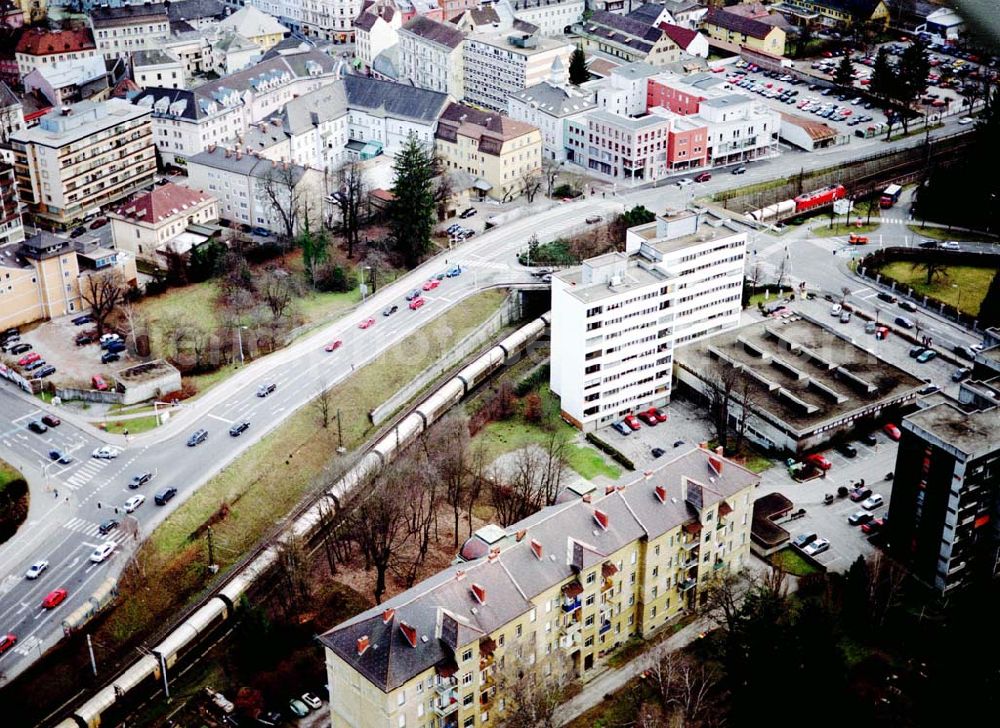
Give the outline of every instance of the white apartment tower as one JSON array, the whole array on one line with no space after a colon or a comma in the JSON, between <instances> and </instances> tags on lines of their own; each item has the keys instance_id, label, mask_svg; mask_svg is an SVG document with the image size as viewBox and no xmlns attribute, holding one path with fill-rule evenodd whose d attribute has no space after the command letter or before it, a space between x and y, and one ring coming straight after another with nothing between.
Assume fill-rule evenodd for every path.
<instances>
[{"instance_id":1,"label":"white apartment tower","mask_svg":"<svg viewBox=\"0 0 1000 728\"><path fill-rule=\"evenodd\" d=\"M625 253L610 253L584 261L583 266L554 274L552 281L551 370L550 383L553 392L560 396L563 417L587 432L633 412L669 402L674 347L739 325L747 235L706 212L687 210L659 215L654 222L628 229Z\"/></svg>"}]
</instances>

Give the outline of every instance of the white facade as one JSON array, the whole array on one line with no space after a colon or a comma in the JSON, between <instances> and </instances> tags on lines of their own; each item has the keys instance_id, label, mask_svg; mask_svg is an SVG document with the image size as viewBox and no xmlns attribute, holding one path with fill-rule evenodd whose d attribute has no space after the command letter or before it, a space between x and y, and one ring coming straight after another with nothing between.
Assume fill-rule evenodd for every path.
<instances>
[{"instance_id":1,"label":"white facade","mask_svg":"<svg viewBox=\"0 0 1000 728\"><path fill-rule=\"evenodd\" d=\"M279 19L282 24L305 35L337 42L350 42L354 37L353 20L360 14L363 0L246 0L246 5L253 6ZM234 8L244 3L230 3Z\"/></svg>"},{"instance_id":2,"label":"white facade","mask_svg":"<svg viewBox=\"0 0 1000 728\"><path fill-rule=\"evenodd\" d=\"M389 8L391 12L376 16L373 21L369 19L366 23L355 26L356 54L367 67L371 67L374 60L379 54L398 43L398 31L402 24L402 14L397 10ZM383 18L387 14L392 16L388 21Z\"/></svg>"},{"instance_id":3,"label":"white facade","mask_svg":"<svg viewBox=\"0 0 1000 728\"><path fill-rule=\"evenodd\" d=\"M462 43L452 46L438 43L411 32L404 26L398 31L399 43L399 79L409 81L416 87L447 93L457 100L464 97L464 69Z\"/></svg>"},{"instance_id":4,"label":"white facade","mask_svg":"<svg viewBox=\"0 0 1000 728\"><path fill-rule=\"evenodd\" d=\"M464 42L465 99L474 104L497 111L505 112L508 107L508 99L512 94L551 78L555 74L561 75L561 83L568 79L569 58L574 47L565 41L546 38L537 39L537 45L530 47L520 47L509 42L508 37L511 33L471 34Z\"/></svg>"},{"instance_id":5,"label":"white facade","mask_svg":"<svg viewBox=\"0 0 1000 728\"><path fill-rule=\"evenodd\" d=\"M144 89L153 86L157 87L178 89L186 87L186 82L184 65L178 60L173 58L162 58L146 63L141 63L133 57L133 73L135 84Z\"/></svg>"},{"instance_id":6,"label":"white facade","mask_svg":"<svg viewBox=\"0 0 1000 728\"><path fill-rule=\"evenodd\" d=\"M169 23L165 10L162 14L152 15L146 18L134 18L133 22L95 25L94 34L98 50L105 58L112 59L137 51L159 48L170 35Z\"/></svg>"},{"instance_id":7,"label":"white facade","mask_svg":"<svg viewBox=\"0 0 1000 728\"><path fill-rule=\"evenodd\" d=\"M670 397L674 347L739 325L747 235L724 226L701 226L698 213L688 211L658 217L655 222L628 230L625 253L610 253L584 262L583 266L553 275L552 288L551 363L550 386L561 399L562 414L586 432L646 408L666 403Z\"/></svg>"},{"instance_id":8,"label":"white facade","mask_svg":"<svg viewBox=\"0 0 1000 728\"><path fill-rule=\"evenodd\" d=\"M561 35L566 32L569 27L582 21L586 5L584 0L512 0L511 4L515 17L538 26L540 35L547 36Z\"/></svg>"},{"instance_id":9,"label":"white facade","mask_svg":"<svg viewBox=\"0 0 1000 728\"><path fill-rule=\"evenodd\" d=\"M584 92L572 86L560 87L549 82L544 82L509 96L507 114L513 119L526 122L539 128L542 134L544 158L561 161L566 159L566 135L568 122L581 118L596 105L592 93Z\"/></svg>"},{"instance_id":10,"label":"white facade","mask_svg":"<svg viewBox=\"0 0 1000 728\"><path fill-rule=\"evenodd\" d=\"M777 155L780 126L780 112L739 93L700 101L698 114L687 118L693 122L705 121L709 130L708 145L711 153L710 164L714 166L751 159L757 159Z\"/></svg>"}]
</instances>

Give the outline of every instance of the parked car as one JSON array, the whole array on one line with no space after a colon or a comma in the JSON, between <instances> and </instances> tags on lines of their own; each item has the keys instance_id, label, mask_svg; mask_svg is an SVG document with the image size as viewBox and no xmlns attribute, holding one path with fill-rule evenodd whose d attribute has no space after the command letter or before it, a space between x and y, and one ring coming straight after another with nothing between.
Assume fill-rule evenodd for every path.
<instances>
[{"instance_id":1,"label":"parked car","mask_svg":"<svg viewBox=\"0 0 1000 728\"><path fill-rule=\"evenodd\" d=\"M48 455L51 461L60 463L61 464L68 464L73 462L73 458L69 455L57 449L54 449L49 451Z\"/></svg>"},{"instance_id":2,"label":"parked car","mask_svg":"<svg viewBox=\"0 0 1000 728\"><path fill-rule=\"evenodd\" d=\"M917 391L920 394L926 396L940 391L940 387L936 385L932 384L928 384Z\"/></svg>"},{"instance_id":3,"label":"parked car","mask_svg":"<svg viewBox=\"0 0 1000 728\"><path fill-rule=\"evenodd\" d=\"M926 349L921 345L916 345L910 348L909 353L910 358L916 358Z\"/></svg>"},{"instance_id":4,"label":"parked car","mask_svg":"<svg viewBox=\"0 0 1000 728\"><path fill-rule=\"evenodd\" d=\"M946 241L939 246L943 249L955 251L960 250L960 244L955 241Z\"/></svg>"},{"instance_id":5,"label":"parked car","mask_svg":"<svg viewBox=\"0 0 1000 728\"><path fill-rule=\"evenodd\" d=\"M141 494L136 494L127 499L124 504L124 509L126 513L132 513L143 504L145 500L145 496Z\"/></svg>"},{"instance_id":6,"label":"parked car","mask_svg":"<svg viewBox=\"0 0 1000 728\"><path fill-rule=\"evenodd\" d=\"M382 311L383 317L387 317L397 312L398 310L398 305L393 304Z\"/></svg>"},{"instance_id":7,"label":"parked car","mask_svg":"<svg viewBox=\"0 0 1000 728\"><path fill-rule=\"evenodd\" d=\"M18 365L22 367L28 366L32 363L41 359L41 356L36 352L32 351L19 359L17 362Z\"/></svg>"},{"instance_id":8,"label":"parked car","mask_svg":"<svg viewBox=\"0 0 1000 728\"><path fill-rule=\"evenodd\" d=\"M897 441L901 438L901 433L899 429L895 424L891 423L884 424L883 430L887 436L889 436L892 440Z\"/></svg>"},{"instance_id":9,"label":"parked car","mask_svg":"<svg viewBox=\"0 0 1000 728\"><path fill-rule=\"evenodd\" d=\"M850 525L861 525L870 521L873 517L871 513L861 510L863 511L858 511L852 514L847 518Z\"/></svg>"},{"instance_id":10,"label":"parked car","mask_svg":"<svg viewBox=\"0 0 1000 728\"><path fill-rule=\"evenodd\" d=\"M359 323L359 329L367 329L373 326L375 322L373 318L368 318Z\"/></svg>"},{"instance_id":11,"label":"parked car","mask_svg":"<svg viewBox=\"0 0 1000 728\"><path fill-rule=\"evenodd\" d=\"M852 316L851 311L843 310L840 315L839 319L840 323L850 323Z\"/></svg>"},{"instance_id":12,"label":"parked car","mask_svg":"<svg viewBox=\"0 0 1000 728\"><path fill-rule=\"evenodd\" d=\"M845 443L840 443L836 446L836 450L846 457L851 458L856 457L858 453L857 448L850 443L843 442Z\"/></svg>"},{"instance_id":13,"label":"parked car","mask_svg":"<svg viewBox=\"0 0 1000 728\"><path fill-rule=\"evenodd\" d=\"M276 384L272 382L270 383L266 383L259 385L258 390L257 388L256 396L261 398L266 397L275 391L276 391Z\"/></svg>"},{"instance_id":14,"label":"parked car","mask_svg":"<svg viewBox=\"0 0 1000 728\"><path fill-rule=\"evenodd\" d=\"M89 226L91 230L95 230L100 228L108 223L108 217L100 217L92 222Z\"/></svg>"},{"instance_id":15,"label":"parked car","mask_svg":"<svg viewBox=\"0 0 1000 728\"><path fill-rule=\"evenodd\" d=\"M660 423L655 416L646 411L642 411L637 415L640 420L646 424L650 426L655 426Z\"/></svg>"},{"instance_id":16,"label":"parked car","mask_svg":"<svg viewBox=\"0 0 1000 728\"><path fill-rule=\"evenodd\" d=\"M850 500L856 502L861 502L868 498L872 493L871 489L866 487L859 487L852 490L849 495Z\"/></svg>"},{"instance_id":17,"label":"parked car","mask_svg":"<svg viewBox=\"0 0 1000 728\"><path fill-rule=\"evenodd\" d=\"M459 216L461 219L466 219L473 216L477 214L477 209L470 207L463 211Z\"/></svg>"},{"instance_id":18,"label":"parked car","mask_svg":"<svg viewBox=\"0 0 1000 728\"><path fill-rule=\"evenodd\" d=\"M818 538L817 534L813 532L807 532L798 535L793 539L792 544L795 547L800 549L804 548Z\"/></svg>"},{"instance_id":19,"label":"parked car","mask_svg":"<svg viewBox=\"0 0 1000 728\"><path fill-rule=\"evenodd\" d=\"M832 463L823 455L819 453L814 453L804 457L804 461L824 471L832 468Z\"/></svg>"},{"instance_id":20,"label":"parked car","mask_svg":"<svg viewBox=\"0 0 1000 728\"><path fill-rule=\"evenodd\" d=\"M26 352L31 350L32 346L26 343L22 343L12 347L8 352L13 355L18 355Z\"/></svg>"},{"instance_id":21,"label":"parked car","mask_svg":"<svg viewBox=\"0 0 1000 728\"><path fill-rule=\"evenodd\" d=\"M872 520L862 525L861 529L864 533L869 534L877 533L885 527L888 519L887 517L880 517Z\"/></svg>"},{"instance_id":22,"label":"parked car","mask_svg":"<svg viewBox=\"0 0 1000 728\"><path fill-rule=\"evenodd\" d=\"M177 491L176 487L168 487L158 492L154 496L154 502L158 505L163 506L176 495Z\"/></svg>"},{"instance_id":23,"label":"parked car","mask_svg":"<svg viewBox=\"0 0 1000 728\"><path fill-rule=\"evenodd\" d=\"M90 555L89 560L94 563L101 563L107 559L114 551L116 547L116 543L113 541L107 541L97 547Z\"/></svg>"},{"instance_id":24,"label":"parked car","mask_svg":"<svg viewBox=\"0 0 1000 728\"><path fill-rule=\"evenodd\" d=\"M408 302L420 296L421 295L421 291L417 289L413 289L407 293L405 297Z\"/></svg>"},{"instance_id":25,"label":"parked car","mask_svg":"<svg viewBox=\"0 0 1000 728\"><path fill-rule=\"evenodd\" d=\"M915 325L912 320L902 316L900 316L895 318L895 324L903 328L908 329L913 329Z\"/></svg>"},{"instance_id":26,"label":"parked car","mask_svg":"<svg viewBox=\"0 0 1000 728\"><path fill-rule=\"evenodd\" d=\"M446 272L447 277L457 277L461 275L462 271L461 267L458 265L454 265L449 268Z\"/></svg>"},{"instance_id":27,"label":"parked car","mask_svg":"<svg viewBox=\"0 0 1000 728\"><path fill-rule=\"evenodd\" d=\"M309 708L300 699L293 699L289 701L289 709L296 717L305 717L309 712Z\"/></svg>"},{"instance_id":28,"label":"parked car","mask_svg":"<svg viewBox=\"0 0 1000 728\"><path fill-rule=\"evenodd\" d=\"M736 175L740 175L744 174L747 170L746 166L740 165L732 170L731 174Z\"/></svg>"},{"instance_id":29,"label":"parked car","mask_svg":"<svg viewBox=\"0 0 1000 728\"><path fill-rule=\"evenodd\" d=\"M105 364L118 361L121 359L120 353L114 352L105 352L101 357L102 364Z\"/></svg>"},{"instance_id":30,"label":"parked car","mask_svg":"<svg viewBox=\"0 0 1000 728\"><path fill-rule=\"evenodd\" d=\"M878 442L877 438L874 433L870 432L862 435L860 439L863 443L867 445L872 446L876 445Z\"/></svg>"},{"instance_id":31,"label":"parked car","mask_svg":"<svg viewBox=\"0 0 1000 728\"><path fill-rule=\"evenodd\" d=\"M202 428L195 431L189 438L187 442L187 446L192 447L197 446L207 440L208 434L207 430Z\"/></svg>"},{"instance_id":32,"label":"parked car","mask_svg":"<svg viewBox=\"0 0 1000 728\"><path fill-rule=\"evenodd\" d=\"M962 367L955 370L952 375L952 381L956 382L960 382L969 377L971 373L971 369L966 367Z\"/></svg>"},{"instance_id":33,"label":"parked car","mask_svg":"<svg viewBox=\"0 0 1000 728\"><path fill-rule=\"evenodd\" d=\"M39 359L34 361L27 365L24 369L29 372L37 370L48 365L46 363L44 360Z\"/></svg>"},{"instance_id":34,"label":"parked car","mask_svg":"<svg viewBox=\"0 0 1000 728\"><path fill-rule=\"evenodd\" d=\"M640 421L633 415L629 414L624 417L622 421L632 430L635 431L639 430L641 427Z\"/></svg>"},{"instance_id":35,"label":"parked car","mask_svg":"<svg viewBox=\"0 0 1000 728\"><path fill-rule=\"evenodd\" d=\"M105 391L109 389L109 387L107 383L101 375L94 375L92 378L92 387L99 391Z\"/></svg>"},{"instance_id":36,"label":"parked car","mask_svg":"<svg viewBox=\"0 0 1000 728\"><path fill-rule=\"evenodd\" d=\"M416 310L423 306L426 302L426 299L422 298L423 297L419 297L409 302L409 308L412 310Z\"/></svg>"},{"instance_id":37,"label":"parked car","mask_svg":"<svg viewBox=\"0 0 1000 728\"><path fill-rule=\"evenodd\" d=\"M842 311L842 307L841 304L834 304L830 310L830 315L836 317L840 315Z\"/></svg>"},{"instance_id":38,"label":"parked car","mask_svg":"<svg viewBox=\"0 0 1000 728\"><path fill-rule=\"evenodd\" d=\"M440 281L436 279L432 278L425 282L422 286L422 289L424 292L436 289L440 285Z\"/></svg>"},{"instance_id":39,"label":"parked car","mask_svg":"<svg viewBox=\"0 0 1000 728\"><path fill-rule=\"evenodd\" d=\"M109 445L105 445L96 449L92 452L92 457L98 459L104 459L108 460L117 458L120 454L117 449Z\"/></svg>"},{"instance_id":40,"label":"parked car","mask_svg":"<svg viewBox=\"0 0 1000 728\"><path fill-rule=\"evenodd\" d=\"M37 434L42 434L48 431L48 427L44 425L41 421L33 420L27 426L29 430Z\"/></svg>"},{"instance_id":41,"label":"parked car","mask_svg":"<svg viewBox=\"0 0 1000 728\"><path fill-rule=\"evenodd\" d=\"M877 294L877 299L890 303L894 303L897 301L897 297L895 295L885 292L881 292Z\"/></svg>"},{"instance_id":42,"label":"parked car","mask_svg":"<svg viewBox=\"0 0 1000 728\"><path fill-rule=\"evenodd\" d=\"M657 448L652 448L651 453L652 457L657 458L661 457L665 452L662 448L656 447Z\"/></svg>"},{"instance_id":43,"label":"parked car","mask_svg":"<svg viewBox=\"0 0 1000 728\"><path fill-rule=\"evenodd\" d=\"M915 312L919 309L917 305L911 301L903 299L898 302L899 307L907 311L911 312Z\"/></svg>"},{"instance_id":44,"label":"parked car","mask_svg":"<svg viewBox=\"0 0 1000 728\"><path fill-rule=\"evenodd\" d=\"M620 434L624 436L630 435L632 431L623 421L617 421L612 423L612 427Z\"/></svg>"},{"instance_id":45,"label":"parked car","mask_svg":"<svg viewBox=\"0 0 1000 728\"><path fill-rule=\"evenodd\" d=\"M17 636L12 633L8 633L0 636L0 655L3 654L14 646L17 642Z\"/></svg>"},{"instance_id":46,"label":"parked car","mask_svg":"<svg viewBox=\"0 0 1000 728\"><path fill-rule=\"evenodd\" d=\"M119 526L119 522L114 519L107 519L100 524L99 529L99 533L102 535L106 535Z\"/></svg>"},{"instance_id":47,"label":"parked car","mask_svg":"<svg viewBox=\"0 0 1000 728\"><path fill-rule=\"evenodd\" d=\"M250 424L248 420L243 420L233 424L230 428L229 431L230 436L234 437L238 437L245 431L249 428Z\"/></svg>"},{"instance_id":48,"label":"parked car","mask_svg":"<svg viewBox=\"0 0 1000 728\"><path fill-rule=\"evenodd\" d=\"M123 341L115 340L110 342L104 347L108 353L120 353L126 351L127 347Z\"/></svg>"},{"instance_id":49,"label":"parked car","mask_svg":"<svg viewBox=\"0 0 1000 728\"><path fill-rule=\"evenodd\" d=\"M64 588L58 588L49 593L43 600L40 606L45 609L50 609L54 608L63 602L68 597L68 591Z\"/></svg>"},{"instance_id":50,"label":"parked car","mask_svg":"<svg viewBox=\"0 0 1000 728\"><path fill-rule=\"evenodd\" d=\"M145 471L138 474L134 475L128 485L128 489L137 489L151 480L153 475L150 471Z\"/></svg>"},{"instance_id":51,"label":"parked car","mask_svg":"<svg viewBox=\"0 0 1000 728\"><path fill-rule=\"evenodd\" d=\"M342 346L343 342L340 340L335 340L326 345L325 350L327 352L332 352L336 350Z\"/></svg>"},{"instance_id":52,"label":"parked car","mask_svg":"<svg viewBox=\"0 0 1000 728\"><path fill-rule=\"evenodd\" d=\"M937 352L932 349L927 349L922 352L916 357L916 361L920 363L925 363L933 359L937 356Z\"/></svg>"},{"instance_id":53,"label":"parked car","mask_svg":"<svg viewBox=\"0 0 1000 728\"><path fill-rule=\"evenodd\" d=\"M699 174L694 178L694 182L701 183L706 182L712 179L711 173L706 171Z\"/></svg>"},{"instance_id":54,"label":"parked car","mask_svg":"<svg viewBox=\"0 0 1000 728\"><path fill-rule=\"evenodd\" d=\"M75 345L82 346L91 344L94 340L92 336L88 333L84 333L76 336L74 340Z\"/></svg>"},{"instance_id":55,"label":"parked car","mask_svg":"<svg viewBox=\"0 0 1000 728\"><path fill-rule=\"evenodd\" d=\"M93 322L92 316L88 315L82 315L70 320L76 326L80 326L89 323Z\"/></svg>"},{"instance_id":56,"label":"parked car","mask_svg":"<svg viewBox=\"0 0 1000 728\"><path fill-rule=\"evenodd\" d=\"M585 218L585 222L588 224L595 224L600 222L604 219L601 215L591 215Z\"/></svg>"},{"instance_id":57,"label":"parked car","mask_svg":"<svg viewBox=\"0 0 1000 728\"><path fill-rule=\"evenodd\" d=\"M41 421L49 427L57 427L61 424L61 420L57 417L53 415L46 415L41 418Z\"/></svg>"},{"instance_id":58,"label":"parked car","mask_svg":"<svg viewBox=\"0 0 1000 728\"><path fill-rule=\"evenodd\" d=\"M824 552L830 548L830 543L828 539L823 538L819 538L814 541L803 548L803 552L807 555L814 557Z\"/></svg>"},{"instance_id":59,"label":"parked car","mask_svg":"<svg viewBox=\"0 0 1000 728\"><path fill-rule=\"evenodd\" d=\"M869 510L874 510L884 505L884 498L879 494L873 494L862 503L862 508Z\"/></svg>"},{"instance_id":60,"label":"parked car","mask_svg":"<svg viewBox=\"0 0 1000 728\"><path fill-rule=\"evenodd\" d=\"M676 184L678 188L683 188L694 183L690 178L683 178L678 180L677 180Z\"/></svg>"},{"instance_id":61,"label":"parked car","mask_svg":"<svg viewBox=\"0 0 1000 728\"><path fill-rule=\"evenodd\" d=\"M306 692L301 697L302 702L303 702L312 709L316 710L320 708L322 704L321 700L316 696L312 693Z\"/></svg>"},{"instance_id":62,"label":"parked car","mask_svg":"<svg viewBox=\"0 0 1000 728\"><path fill-rule=\"evenodd\" d=\"M25 577L29 580L36 580L49 566L49 560L39 560L31 565L25 573Z\"/></svg>"}]
</instances>

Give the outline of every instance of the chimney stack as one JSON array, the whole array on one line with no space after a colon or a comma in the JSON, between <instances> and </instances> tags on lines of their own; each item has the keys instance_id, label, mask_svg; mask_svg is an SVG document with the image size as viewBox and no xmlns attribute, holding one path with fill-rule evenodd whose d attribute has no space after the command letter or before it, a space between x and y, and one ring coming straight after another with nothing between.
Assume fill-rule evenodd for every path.
<instances>
[{"instance_id":1,"label":"chimney stack","mask_svg":"<svg viewBox=\"0 0 1000 728\"><path fill-rule=\"evenodd\" d=\"M523 540L523 539L526 535L526 529L521 529L516 532L516 542L519 542Z\"/></svg>"},{"instance_id":2,"label":"chimney stack","mask_svg":"<svg viewBox=\"0 0 1000 728\"><path fill-rule=\"evenodd\" d=\"M460 569L455 571L455 580L460 580L464 579L465 574L465 570Z\"/></svg>"},{"instance_id":3,"label":"chimney stack","mask_svg":"<svg viewBox=\"0 0 1000 728\"><path fill-rule=\"evenodd\" d=\"M715 473L717 475L721 475L723 468L723 462L721 457L714 457L710 456L708 459L708 463L710 467Z\"/></svg>"},{"instance_id":4,"label":"chimney stack","mask_svg":"<svg viewBox=\"0 0 1000 728\"><path fill-rule=\"evenodd\" d=\"M666 490L662 485L656 485L655 488L655 493L657 498L661 503L665 502L667 497Z\"/></svg>"},{"instance_id":5,"label":"chimney stack","mask_svg":"<svg viewBox=\"0 0 1000 728\"><path fill-rule=\"evenodd\" d=\"M410 646L414 648L417 646L417 630L405 622L400 622L400 629Z\"/></svg>"},{"instance_id":6,"label":"chimney stack","mask_svg":"<svg viewBox=\"0 0 1000 728\"><path fill-rule=\"evenodd\" d=\"M542 544L538 541L533 538L530 542L530 547L536 558L540 560L543 558L543 549Z\"/></svg>"},{"instance_id":7,"label":"chimney stack","mask_svg":"<svg viewBox=\"0 0 1000 728\"><path fill-rule=\"evenodd\" d=\"M369 636L365 635L357 639L357 650L358 656L362 656L370 646Z\"/></svg>"},{"instance_id":8,"label":"chimney stack","mask_svg":"<svg viewBox=\"0 0 1000 728\"><path fill-rule=\"evenodd\" d=\"M609 520L608 515L599 509L594 509L594 516L595 520L602 529L603 530L607 530L609 525Z\"/></svg>"},{"instance_id":9,"label":"chimney stack","mask_svg":"<svg viewBox=\"0 0 1000 728\"><path fill-rule=\"evenodd\" d=\"M500 546L491 547L488 557L488 561L493 562L499 557L500 553Z\"/></svg>"},{"instance_id":10,"label":"chimney stack","mask_svg":"<svg viewBox=\"0 0 1000 728\"><path fill-rule=\"evenodd\" d=\"M589 493L582 496L582 498L583 502L590 503L592 499L591 500L591 496Z\"/></svg>"},{"instance_id":11,"label":"chimney stack","mask_svg":"<svg viewBox=\"0 0 1000 728\"><path fill-rule=\"evenodd\" d=\"M392 608L388 608L384 610L382 617L383 624L388 624L393 618L395 614L395 610Z\"/></svg>"},{"instance_id":12,"label":"chimney stack","mask_svg":"<svg viewBox=\"0 0 1000 728\"><path fill-rule=\"evenodd\" d=\"M472 582L471 587L471 591L474 598L481 604L485 604L486 600L486 592L485 588L478 584Z\"/></svg>"}]
</instances>

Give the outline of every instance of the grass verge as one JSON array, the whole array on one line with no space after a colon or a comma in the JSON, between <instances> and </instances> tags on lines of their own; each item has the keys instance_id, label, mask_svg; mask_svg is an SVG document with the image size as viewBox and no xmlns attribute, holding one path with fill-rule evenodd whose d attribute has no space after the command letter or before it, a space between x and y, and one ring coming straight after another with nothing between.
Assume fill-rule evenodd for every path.
<instances>
[{"instance_id":1,"label":"grass verge","mask_svg":"<svg viewBox=\"0 0 1000 728\"><path fill-rule=\"evenodd\" d=\"M102 423L104 431L115 434L122 434L127 430L130 435L134 435L149 431L158 426L157 416L153 415L113 421L107 421Z\"/></svg>"},{"instance_id":2,"label":"grass verge","mask_svg":"<svg viewBox=\"0 0 1000 728\"><path fill-rule=\"evenodd\" d=\"M797 552L791 548L785 548L773 554L769 557L771 563L786 572L795 576L804 576L812 574L819 573L819 569L807 561Z\"/></svg>"},{"instance_id":3,"label":"grass verge","mask_svg":"<svg viewBox=\"0 0 1000 728\"><path fill-rule=\"evenodd\" d=\"M134 585L122 589L123 598L101 627L106 644L127 642L138 634L145 634L212 579L207 570L207 542L201 531L211 524L217 562L224 570L275 524L275 519L288 512L324 472L338 443L336 422L321 428L317 409L306 405L205 484L153 533L136 558L144 571ZM495 312L505 297L503 291L488 291L462 302L407 338L389 354L383 355L331 389L331 400L340 410L344 445L350 449L362 443L373 430L366 414L436 359L444 345L461 339ZM155 586L170 584L170 589Z\"/></svg>"},{"instance_id":4,"label":"grass verge","mask_svg":"<svg viewBox=\"0 0 1000 728\"><path fill-rule=\"evenodd\" d=\"M823 238L842 236L846 237L851 234L859 234L864 235L880 229L880 222L874 222L859 226L852 224L836 223L831 229L828 222L825 224L821 224L811 228L810 232L814 237Z\"/></svg>"},{"instance_id":5,"label":"grass verge","mask_svg":"<svg viewBox=\"0 0 1000 728\"><path fill-rule=\"evenodd\" d=\"M925 227L915 224L906 225L910 231L923 238L944 241L959 239L968 242L995 241L995 239L979 234L953 230L948 228L936 227Z\"/></svg>"},{"instance_id":6,"label":"grass verge","mask_svg":"<svg viewBox=\"0 0 1000 728\"><path fill-rule=\"evenodd\" d=\"M10 482L23 478L23 475L15 468L3 460L0 460L0 492L2 492Z\"/></svg>"},{"instance_id":7,"label":"grass verge","mask_svg":"<svg viewBox=\"0 0 1000 728\"><path fill-rule=\"evenodd\" d=\"M886 265L881 268L882 275L911 286L922 295L931 296L956 307L972 316L977 316L984 298L997 269L990 267L966 266L948 266L940 276L928 285L925 270L920 264L915 265L909 262L897 261Z\"/></svg>"}]
</instances>

